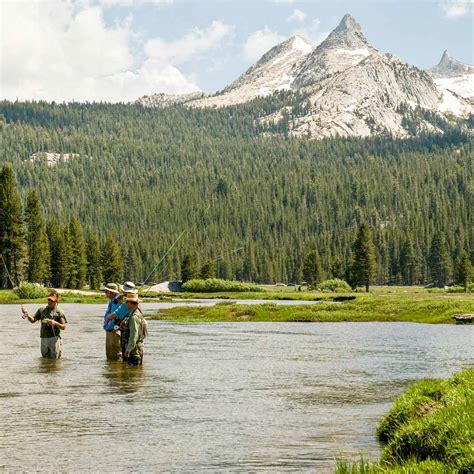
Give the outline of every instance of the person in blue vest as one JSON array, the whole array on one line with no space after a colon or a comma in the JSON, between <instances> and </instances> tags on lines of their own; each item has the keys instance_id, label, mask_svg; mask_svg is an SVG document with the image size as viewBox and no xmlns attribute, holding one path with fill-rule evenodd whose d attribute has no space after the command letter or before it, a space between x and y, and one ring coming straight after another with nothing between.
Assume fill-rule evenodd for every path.
<instances>
[{"instance_id":1,"label":"person in blue vest","mask_svg":"<svg viewBox=\"0 0 474 474\"><path fill-rule=\"evenodd\" d=\"M115 312L120 306L122 302L117 284L113 283L107 283L103 289L109 301L104 315L103 328L106 334L106 354L107 360L121 360L122 356L120 332L117 329L114 320L109 320L109 316Z\"/></svg>"},{"instance_id":2,"label":"person in blue vest","mask_svg":"<svg viewBox=\"0 0 474 474\"><path fill-rule=\"evenodd\" d=\"M114 326L120 327L128 313L129 313L129 309L124 299L121 297L120 302L121 304L111 313L106 317L108 323ZM138 290L133 282L128 281L119 287L125 298L130 296L138 294ZM123 349L119 343L121 352L123 355Z\"/></svg>"}]
</instances>

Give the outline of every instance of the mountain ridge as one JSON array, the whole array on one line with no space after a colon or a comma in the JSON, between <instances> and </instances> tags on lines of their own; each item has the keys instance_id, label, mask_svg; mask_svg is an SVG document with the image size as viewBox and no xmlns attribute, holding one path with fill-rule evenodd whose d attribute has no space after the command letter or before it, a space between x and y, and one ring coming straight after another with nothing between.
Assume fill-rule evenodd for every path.
<instances>
[{"instance_id":1,"label":"mountain ridge","mask_svg":"<svg viewBox=\"0 0 474 474\"><path fill-rule=\"evenodd\" d=\"M291 107L285 106L259 119L260 124L275 124L288 120L288 136L303 136L316 139L331 136L366 136L388 133L401 138L411 135L414 130L443 133L440 127L429 122L420 110L440 116L440 120L452 121L454 117L465 120L474 110L470 97L474 96L474 68L450 57L445 50L438 66L425 71L401 61L390 53L382 54L368 42L359 23L347 13L326 39L316 46L304 38L296 35L273 47L233 82L216 94L179 102L188 107L198 108L235 106L282 91L299 94L305 102L305 107L298 106L298 113ZM416 114L417 127L407 127L407 122L412 123Z\"/></svg>"}]
</instances>

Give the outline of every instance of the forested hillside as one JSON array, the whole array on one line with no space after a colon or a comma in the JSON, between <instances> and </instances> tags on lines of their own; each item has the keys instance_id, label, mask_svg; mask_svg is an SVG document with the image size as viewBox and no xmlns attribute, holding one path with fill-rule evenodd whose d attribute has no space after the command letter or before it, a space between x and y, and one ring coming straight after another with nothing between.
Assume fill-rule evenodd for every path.
<instances>
[{"instance_id":1,"label":"forested hillside","mask_svg":"<svg viewBox=\"0 0 474 474\"><path fill-rule=\"evenodd\" d=\"M64 224L76 215L86 233L95 230L102 245L111 234L116 240L129 267L127 277L142 281L181 233L185 232L153 279L179 278L182 259L188 253L201 265L212 259L217 259L218 276L263 282L300 281L304 256L311 251L318 252L325 277L344 276L359 225L366 219L371 227L377 252L377 283L423 283L431 280L429 262L434 243L447 255L449 271L453 274L455 262L463 250L472 251L474 241L473 210L473 163L472 142L464 133L447 129L444 135L426 136L401 141L390 138L313 140L274 138L256 125L256 119L278 108L287 97L281 95L242 106L217 110L184 108L150 109L136 105L15 103L0 101L0 162L12 164L25 205L28 190L36 189L48 220L55 219ZM38 152L79 154L68 161L48 166L45 158L32 162L29 156ZM284 121L278 126L285 136Z\"/></svg>"}]
</instances>

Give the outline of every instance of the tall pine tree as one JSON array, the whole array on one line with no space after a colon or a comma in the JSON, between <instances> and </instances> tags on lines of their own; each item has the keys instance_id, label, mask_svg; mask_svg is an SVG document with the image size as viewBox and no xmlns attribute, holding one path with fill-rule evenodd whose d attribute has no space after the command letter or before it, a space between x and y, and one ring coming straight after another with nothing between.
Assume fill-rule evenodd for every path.
<instances>
[{"instance_id":1,"label":"tall pine tree","mask_svg":"<svg viewBox=\"0 0 474 474\"><path fill-rule=\"evenodd\" d=\"M377 269L375 253L375 247L372 240L370 229L367 223L363 222L360 227L353 248L353 257L352 274L356 285L364 285L367 293L369 291L369 287L376 273Z\"/></svg>"},{"instance_id":2,"label":"tall pine tree","mask_svg":"<svg viewBox=\"0 0 474 474\"><path fill-rule=\"evenodd\" d=\"M86 243L87 269L86 280L88 282L90 289L99 289L102 280L101 257L99 243L97 238L95 234L90 231Z\"/></svg>"},{"instance_id":3,"label":"tall pine tree","mask_svg":"<svg viewBox=\"0 0 474 474\"><path fill-rule=\"evenodd\" d=\"M34 189L28 193L25 211L25 218L27 229L28 270L27 274L28 281L45 284L50 281L50 247L43 216L43 210L39 200L38 194Z\"/></svg>"},{"instance_id":4,"label":"tall pine tree","mask_svg":"<svg viewBox=\"0 0 474 474\"><path fill-rule=\"evenodd\" d=\"M451 275L452 269L451 261L443 234L438 231L435 234L431 244L428 262L430 275L434 283L440 288L445 286L448 282Z\"/></svg>"},{"instance_id":5,"label":"tall pine tree","mask_svg":"<svg viewBox=\"0 0 474 474\"><path fill-rule=\"evenodd\" d=\"M81 289L84 285L86 280L87 264L86 247L82 227L79 221L76 217L73 217L69 224L69 231L71 251L70 278L70 288Z\"/></svg>"},{"instance_id":6,"label":"tall pine tree","mask_svg":"<svg viewBox=\"0 0 474 474\"><path fill-rule=\"evenodd\" d=\"M124 271L123 262L119 247L113 236L109 236L104 244L102 252L102 265L103 277L105 282L121 282Z\"/></svg>"},{"instance_id":7,"label":"tall pine tree","mask_svg":"<svg viewBox=\"0 0 474 474\"><path fill-rule=\"evenodd\" d=\"M458 258L456 266L457 283L463 286L466 293L468 291L468 287L471 281L472 275L472 265L468 254L466 251L462 251Z\"/></svg>"},{"instance_id":8,"label":"tall pine tree","mask_svg":"<svg viewBox=\"0 0 474 474\"><path fill-rule=\"evenodd\" d=\"M307 283L309 287L315 289L320 282L322 273L320 256L316 251L312 251L307 253L304 259L303 266L303 277Z\"/></svg>"},{"instance_id":9,"label":"tall pine tree","mask_svg":"<svg viewBox=\"0 0 474 474\"><path fill-rule=\"evenodd\" d=\"M21 200L17 191L15 177L11 165L4 165L0 172L0 252L1 256L0 269L0 286L4 288L10 288L14 285L18 285L22 279L24 274L25 258L26 254L25 249L23 220Z\"/></svg>"}]
</instances>

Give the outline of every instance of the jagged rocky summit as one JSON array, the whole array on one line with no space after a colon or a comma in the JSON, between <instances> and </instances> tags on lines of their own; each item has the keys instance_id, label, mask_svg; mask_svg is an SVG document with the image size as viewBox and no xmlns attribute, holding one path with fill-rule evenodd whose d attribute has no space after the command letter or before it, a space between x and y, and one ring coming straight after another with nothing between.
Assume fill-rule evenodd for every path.
<instances>
[{"instance_id":1,"label":"jagged rocky summit","mask_svg":"<svg viewBox=\"0 0 474 474\"><path fill-rule=\"evenodd\" d=\"M295 110L289 105L260 119L262 127L278 123L282 120L288 121L288 132L290 136L316 138L343 136L366 136L389 133L395 136L404 137L423 131L442 132L438 122L429 118L435 116L448 122L452 117L467 118L474 110L473 105L469 99L474 96L472 81L474 68L449 57L446 51L439 65L426 71L404 63L391 54L382 54L370 44L364 35L361 26L349 15L345 15L339 24L322 43L315 47L311 42L300 36L294 36L269 50L261 59L231 84L215 95L198 97L180 96L180 102L189 107L225 107L249 102L259 97L265 97L282 90L297 93L303 106ZM167 99L159 93L160 103L172 103L174 99ZM151 105L140 99L142 105Z\"/></svg>"},{"instance_id":2,"label":"jagged rocky summit","mask_svg":"<svg viewBox=\"0 0 474 474\"><path fill-rule=\"evenodd\" d=\"M427 71L433 78L435 83L441 88L453 92L462 97L469 99L474 99L474 66L461 63L461 62L449 56L448 51L445 50L438 65L427 70Z\"/></svg>"}]
</instances>

